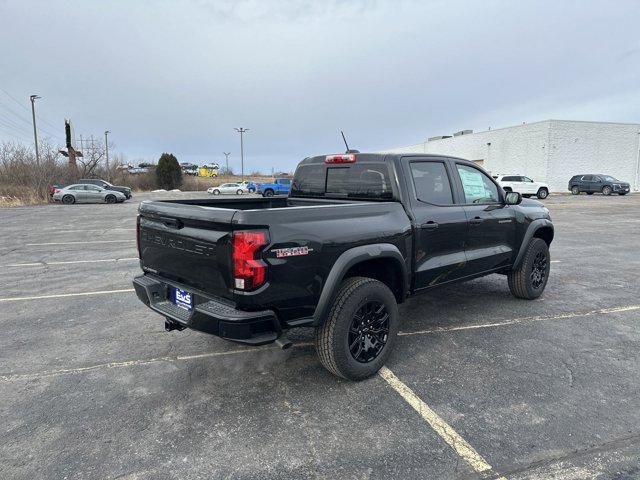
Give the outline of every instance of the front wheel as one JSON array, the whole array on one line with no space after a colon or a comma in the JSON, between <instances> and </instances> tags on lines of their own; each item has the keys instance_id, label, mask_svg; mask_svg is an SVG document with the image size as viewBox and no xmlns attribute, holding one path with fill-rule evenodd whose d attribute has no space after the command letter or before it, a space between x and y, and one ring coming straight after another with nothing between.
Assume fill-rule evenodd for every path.
<instances>
[{"instance_id":1,"label":"front wheel","mask_svg":"<svg viewBox=\"0 0 640 480\"><path fill-rule=\"evenodd\" d=\"M508 283L510 291L515 297L529 300L537 298L542 294L546 286L548 280L550 268L550 256L547 243L543 240L539 238L533 238L530 242L524 255L522 262L517 270L513 270L508 273Z\"/></svg>"},{"instance_id":2,"label":"front wheel","mask_svg":"<svg viewBox=\"0 0 640 480\"><path fill-rule=\"evenodd\" d=\"M612 191L612 188L609 186L604 186L602 190L602 194L606 196L607 196L611 195Z\"/></svg>"},{"instance_id":3,"label":"front wheel","mask_svg":"<svg viewBox=\"0 0 640 480\"><path fill-rule=\"evenodd\" d=\"M115 196L113 195L107 195L105 199L105 200L107 204L112 204L116 203L117 200Z\"/></svg>"},{"instance_id":4,"label":"front wheel","mask_svg":"<svg viewBox=\"0 0 640 480\"><path fill-rule=\"evenodd\" d=\"M322 365L333 374L349 380L360 380L372 376L384 365L394 346L399 326L398 308L395 296L386 285L375 279L364 277L351 277L342 282L325 323L316 329L315 338L315 346Z\"/></svg>"},{"instance_id":5,"label":"front wheel","mask_svg":"<svg viewBox=\"0 0 640 480\"><path fill-rule=\"evenodd\" d=\"M212 194L215 195L219 195L220 193L220 191L216 189L212 191Z\"/></svg>"},{"instance_id":6,"label":"front wheel","mask_svg":"<svg viewBox=\"0 0 640 480\"><path fill-rule=\"evenodd\" d=\"M547 198L549 193L547 189L545 188L540 188L537 193L537 198L539 199L543 199Z\"/></svg>"},{"instance_id":7,"label":"front wheel","mask_svg":"<svg viewBox=\"0 0 640 480\"><path fill-rule=\"evenodd\" d=\"M237 195L242 195L243 193L244 192L240 189L239 188L236 192Z\"/></svg>"},{"instance_id":8,"label":"front wheel","mask_svg":"<svg viewBox=\"0 0 640 480\"><path fill-rule=\"evenodd\" d=\"M575 186L571 188L571 193L574 195L579 195L580 191L579 187L577 186Z\"/></svg>"}]
</instances>

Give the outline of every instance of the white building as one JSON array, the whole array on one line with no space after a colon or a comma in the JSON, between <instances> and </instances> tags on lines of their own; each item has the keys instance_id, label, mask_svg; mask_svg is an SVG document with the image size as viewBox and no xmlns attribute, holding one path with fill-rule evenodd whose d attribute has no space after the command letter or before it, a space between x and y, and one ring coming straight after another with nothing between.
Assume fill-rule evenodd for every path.
<instances>
[{"instance_id":1,"label":"white building","mask_svg":"<svg viewBox=\"0 0 640 480\"><path fill-rule=\"evenodd\" d=\"M493 174L518 174L525 175L537 181L547 182L554 193L567 191L568 180L575 174L598 173L611 175L623 181L629 182L635 191L640 190L640 124L629 124L579 121L547 120L533 123L475 133L465 130L449 136L431 138L423 143L385 150L400 153L426 153L456 156L474 161Z\"/></svg>"}]
</instances>

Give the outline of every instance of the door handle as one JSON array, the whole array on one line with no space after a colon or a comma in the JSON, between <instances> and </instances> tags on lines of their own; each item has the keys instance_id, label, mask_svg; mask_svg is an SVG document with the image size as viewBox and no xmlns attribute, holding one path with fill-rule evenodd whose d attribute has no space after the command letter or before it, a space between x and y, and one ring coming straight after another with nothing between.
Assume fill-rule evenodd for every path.
<instances>
[{"instance_id":1,"label":"door handle","mask_svg":"<svg viewBox=\"0 0 640 480\"><path fill-rule=\"evenodd\" d=\"M480 217L476 217L470 220L469 219L469 223L473 225L477 225L483 222L483 219Z\"/></svg>"},{"instance_id":2,"label":"door handle","mask_svg":"<svg viewBox=\"0 0 640 480\"><path fill-rule=\"evenodd\" d=\"M431 230L437 229L439 226L437 222L432 221L428 221L428 222L421 224L420 227L424 229Z\"/></svg>"}]
</instances>

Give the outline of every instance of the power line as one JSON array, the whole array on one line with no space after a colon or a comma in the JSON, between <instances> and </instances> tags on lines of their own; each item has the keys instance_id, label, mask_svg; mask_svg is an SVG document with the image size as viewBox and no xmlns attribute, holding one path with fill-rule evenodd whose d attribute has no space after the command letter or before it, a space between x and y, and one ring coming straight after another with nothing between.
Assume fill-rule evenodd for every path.
<instances>
[{"instance_id":1,"label":"power line","mask_svg":"<svg viewBox=\"0 0 640 480\"><path fill-rule=\"evenodd\" d=\"M14 115L18 119L22 121L26 126L30 127L32 126L32 122L26 119L16 112L4 104L5 103L0 102L0 107L2 107L8 112ZM40 127L40 130L47 134L49 136L56 138L59 140L62 138L60 136L51 132L44 128Z\"/></svg>"},{"instance_id":2,"label":"power line","mask_svg":"<svg viewBox=\"0 0 640 480\"><path fill-rule=\"evenodd\" d=\"M15 97L12 95L6 90L4 88L0 87L1 92L2 91L11 99L22 108L29 113L29 109L21 102ZM46 120L39 115L36 115L36 118L46 124L55 129L59 128L57 127Z\"/></svg>"}]
</instances>

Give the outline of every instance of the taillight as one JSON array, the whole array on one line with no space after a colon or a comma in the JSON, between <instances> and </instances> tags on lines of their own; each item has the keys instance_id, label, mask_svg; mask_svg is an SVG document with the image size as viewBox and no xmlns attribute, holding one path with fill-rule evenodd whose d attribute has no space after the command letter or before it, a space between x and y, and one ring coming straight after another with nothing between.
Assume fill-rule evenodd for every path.
<instances>
[{"instance_id":1,"label":"taillight","mask_svg":"<svg viewBox=\"0 0 640 480\"><path fill-rule=\"evenodd\" d=\"M59 193L61 190L62 189L55 189L55 193Z\"/></svg>"},{"instance_id":2,"label":"taillight","mask_svg":"<svg viewBox=\"0 0 640 480\"><path fill-rule=\"evenodd\" d=\"M267 231L244 231L244 232L233 232L233 265L234 285L236 289L248 291L256 289L265 283L267 266L260 258L261 251L269 242Z\"/></svg>"},{"instance_id":3,"label":"taillight","mask_svg":"<svg viewBox=\"0 0 640 480\"><path fill-rule=\"evenodd\" d=\"M355 163L356 159L356 154L338 154L336 155L329 155L325 157L324 163L328 164L347 163Z\"/></svg>"},{"instance_id":4,"label":"taillight","mask_svg":"<svg viewBox=\"0 0 640 480\"><path fill-rule=\"evenodd\" d=\"M140 237L140 216L139 214L136 218L136 241L139 258L141 259Z\"/></svg>"}]
</instances>

